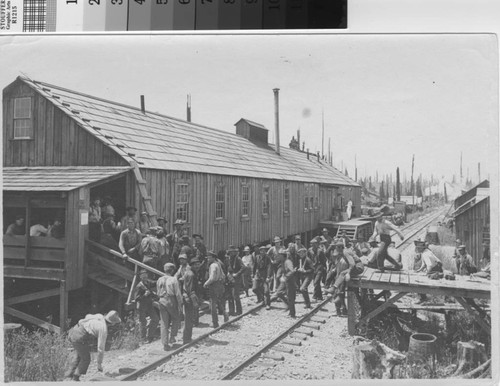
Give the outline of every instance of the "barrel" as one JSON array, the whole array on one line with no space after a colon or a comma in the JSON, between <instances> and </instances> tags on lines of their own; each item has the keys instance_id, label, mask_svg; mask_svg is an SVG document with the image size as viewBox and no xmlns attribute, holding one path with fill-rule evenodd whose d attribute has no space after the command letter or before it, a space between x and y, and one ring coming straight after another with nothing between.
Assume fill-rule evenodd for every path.
<instances>
[{"instance_id":1,"label":"barrel","mask_svg":"<svg viewBox=\"0 0 500 386\"><path fill-rule=\"evenodd\" d=\"M416 333L410 336L408 353L407 354L407 358L409 362L415 362L419 361L426 362L430 359L434 360L436 352L436 336L431 334L423 333Z\"/></svg>"}]
</instances>

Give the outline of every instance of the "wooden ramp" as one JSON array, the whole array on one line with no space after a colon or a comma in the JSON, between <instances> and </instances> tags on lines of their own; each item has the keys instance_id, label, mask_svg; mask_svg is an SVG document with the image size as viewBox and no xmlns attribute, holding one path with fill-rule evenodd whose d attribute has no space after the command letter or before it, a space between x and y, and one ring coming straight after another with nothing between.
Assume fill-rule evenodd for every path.
<instances>
[{"instance_id":1,"label":"wooden ramp","mask_svg":"<svg viewBox=\"0 0 500 386\"><path fill-rule=\"evenodd\" d=\"M491 334L491 320L485 311L475 303L474 299L491 299L491 284L489 280L478 278L471 279L467 276L456 276L456 280L448 280L444 279L432 280L425 275L409 271L389 271L381 272L371 268L365 267L363 274L357 278L353 278L348 284L348 330L351 335L355 334L356 327L368 323L370 319L386 309L393 306L395 302L408 293L428 294L432 295L454 297L460 305L474 317L478 323L487 333ZM376 309L364 316L356 323L355 309L354 304L356 297L360 298L360 289L389 291L395 295L390 298L386 299L384 303ZM417 308L422 309L422 305Z\"/></svg>"}]
</instances>

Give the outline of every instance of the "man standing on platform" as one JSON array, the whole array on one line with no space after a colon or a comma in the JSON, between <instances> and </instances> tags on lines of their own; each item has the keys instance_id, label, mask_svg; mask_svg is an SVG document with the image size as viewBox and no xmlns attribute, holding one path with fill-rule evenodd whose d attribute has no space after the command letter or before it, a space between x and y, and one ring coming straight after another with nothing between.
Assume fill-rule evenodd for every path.
<instances>
[{"instance_id":1,"label":"man standing on platform","mask_svg":"<svg viewBox=\"0 0 500 386\"><path fill-rule=\"evenodd\" d=\"M322 248L319 248L318 241L315 237L310 242L311 246L308 251L308 255L314 266L314 292L313 299L318 300L323 300L323 297L321 287L321 283L322 279L326 272L326 257Z\"/></svg>"},{"instance_id":2,"label":"man standing on platform","mask_svg":"<svg viewBox=\"0 0 500 386\"><path fill-rule=\"evenodd\" d=\"M161 322L161 338L164 350L167 351L172 347L170 345L176 342L175 338L180 327L181 316L182 312L183 298L178 280L173 276L175 272L175 266L171 263L167 263L164 267L166 275L159 278L157 282L157 294L159 298L159 303ZM170 336L169 340L169 328L171 325Z\"/></svg>"},{"instance_id":3,"label":"man standing on platform","mask_svg":"<svg viewBox=\"0 0 500 386\"><path fill-rule=\"evenodd\" d=\"M415 247L416 257L415 261L421 261L421 267L415 271L418 272L426 271L427 276L437 273L443 273L442 265L441 261L428 249L425 242L420 240L414 241ZM426 294L420 294L420 300L415 303L417 304L421 303L427 300Z\"/></svg>"},{"instance_id":4,"label":"man standing on platform","mask_svg":"<svg viewBox=\"0 0 500 386\"><path fill-rule=\"evenodd\" d=\"M376 217L377 217L375 224L374 231L370 239L375 239L378 234L380 238L380 243L377 258L377 266L380 271L384 273L384 263L386 259L393 264L398 269L402 268L400 264L391 257L389 255L387 251L388 247L391 242L391 237L390 232L394 231L400 236L401 240L404 240L404 236L400 230L390 222L383 217L383 213L378 213Z\"/></svg>"},{"instance_id":5,"label":"man standing on platform","mask_svg":"<svg viewBox=\"0 0 500 386\"><path fill-rule=\"evenodd\" d=\"M142 235L145 236L152 225L149 219L149 217L148 213L144 211L144 212L141 213L139 224L139 229Z\"/></svg>"},{"instance_id":6,"label":"man standing on platform","mask_svg":"<svg viewBox=\"0 0 500 386\"><path fill-rule=\"evenodd\" d=\"M209 266L209 279L204 283L204 287L209 289L210 304L213 327L215 328L219 327L218 318L218 311L224 315L224 322L228 321L228 316L225 311L224 302L224 285L225 275L221 266L217 259L217 254L213 251L209 251L207 254L207 259Z\"/></svg>"},{"instance_id":7,"label":"man standing on platform","mask_svg":"<svg viewBox=\"0 0 500 386\"><path fill-rule=\"evenodd\" d=\"M134 206L130 206L126 208L126 214L121 220L121 230L122 232L127 229L128 229L128 220L132 220L134 224L134 228L137 228L138 222L137 216L136 214L137 210Z\"/></svg>"},{"instance_id":8,"label":"man standing on platform","mask_svg":"<svg viewBox=\"0 0 500 386\"><path fill-rule=\"evenodd\" d=\"M257 298L257 302L265 301L266 309L269 310L270 308L270 296L269 283L271 279L273 273L270 259L266 252L266 246L262 245L259 249L259 254L255 256L255 261L253 271L253 286L252 291L256 294Z\"/></svg>"},{"instance_id":9,"label":"man standing on platform","mask_svg":"<svg viewBox=\"0 0 500 386\"><path fill-rule=\"evenodd\" d=\"M139 250L141 245L142 237L140 231L136 227L136 221L132 218L128 218L126 225L127 229L123 230L120 235L119 242L119 248L121 252L125 258L130 257L138 260L139 254Z\"/></svg>"},{"instance_id":10,"label":"man standing on platform","mask_svg":"<svg viewBox=\"0 0 500 386\"><path fill-rule=\"evenodd\" d=\"M458 275L470 275L477 272L477 268L474 263L472 256L467 253L465 245L459 245L457 249L458 249L458 255L455 260L457 268Z\"/></svg>"}]
</instances>

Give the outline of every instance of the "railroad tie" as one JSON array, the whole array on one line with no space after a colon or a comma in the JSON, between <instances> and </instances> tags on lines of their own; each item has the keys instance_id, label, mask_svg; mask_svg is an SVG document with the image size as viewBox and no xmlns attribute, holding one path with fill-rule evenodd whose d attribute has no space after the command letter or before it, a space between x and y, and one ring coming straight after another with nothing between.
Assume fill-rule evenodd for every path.
<instances>
[{"instance_id":1,"label":"railroad tie","mask_svg":"<svg viewBox=\"0 0 500 386\"><path fill-rule=\"evenodd\" d=\"M295 346L301 346L302 344L302 342L297 340L285 339L287 340L283 340L282 343L285 344Z\"/></svg>"},{"instance_id":2,"label":"railroad tie","mask_svg":"<svg viewBox=\"0 0 500 386\"><path fill-rule=\"evenodd\" d=\"M282 352L291 354L292 352L293 354L293 349L291 348L284 347L278 346L274 347L273 346L272 350Z\"/></svg>"},{"instance_id":3,"label":"railroad tie","mask_svg":"<svg viewBox=\"0 0 500 386\"><path fill-rule=\"evenodd\" d=\"M303 340L307 340L307 335L300 334L293 332L294 333L290 334L290 337L296 339Z\"/></svg>"},{"instance_id":4,"label":"railroad tie","mask_svg":"<svg viewBox=\"0 0 500 386\"><path fill-rule=\"evenodd\" d=\"M302 324L303 327L305 327L318 330L320 329L320 326L318 325L306 323Z\"/></svg>"},{"instance_id":5,"label":"railroad tie","mask_svg":"<svg viewBox=\"0 0 500 386\"><path fill-rule=\"evenodd\" d=\"M277 361L284 361L284 356L280 354L268 353L264 353L262 356L262 358L271 359Z\"/></svg>"},{"instance_id":6,"label":"railroad tie","mask_svg":"<svg viewBox=\"0 0 500 386\"><path fill-rule=\"evenodd\" d=\"M326 320L322 318L316 317L312 317L310 320L310 321L318 323L325 324L326 322Z\"/></svg>"},{"instance_id":7,"label":"railroad tie","mask_svg":"<svg viewBox=\"0 0 500 386\"><path fill-rule=\"evenodd\" d=\"M321 308L317 311L326 312L331 312L331 311L323 307L324 308Z\"/></svg>"},{"instance_id":8,"label":"railroad tie","mask_svg":"<svg viewBox=\"0 0 500 386\"><path fill-rule=\"evenodd\" d=\"M293 333L303 334L309 336L313 336L313 331L306 330L302 329L297 329L293 331L295 332Z\"/></svg>"},{"instance_id":9,"label":"railroad tie","mask_svg":"<svg viewBox=\"0 0 500 386\"><path fill-rule=\"evenodd\" d=\"M245 371L243 374L244 377L250 377L256 379L260 378L262 375L263 374L255 371ZM239 379L241 379L240 377Z\"/></svg>"}]
</instances>

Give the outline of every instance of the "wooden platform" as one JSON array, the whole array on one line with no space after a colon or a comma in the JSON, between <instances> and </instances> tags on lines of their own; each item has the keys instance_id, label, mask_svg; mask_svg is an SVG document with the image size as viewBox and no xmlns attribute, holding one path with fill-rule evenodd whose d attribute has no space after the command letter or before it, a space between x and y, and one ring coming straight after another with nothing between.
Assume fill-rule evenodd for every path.
<instances>
[{"instance_id":1,"label":"wooden platform","mask_svg":"<svg viewBox=\"0 0 500 386\"><path fill-rule=\"evenodd\" d=\"M357 278L353 278L348 284L348 330L351 335L356 333L356 327L363 324L367 324L371 318L390 307L398 300L408 293L426 294L430 295L454 297L461 306L473 316L481 327L490 334L491 330L491 323L485 311L475 303L473 299L491 299L491 281L478 278L471 279L467 276L456 276L456 280L448 280L444 279L432 280L425 275L409 271L386 271L382 273L374 269L366 267L363 274ZM359 289L368 289L390 291L394 295L376 309L364 315L362 309L362 317L356 324L355 305L356 297L362 303ZM423 309L419 304L418 309Z\"/></svg>"}]
</instances>

